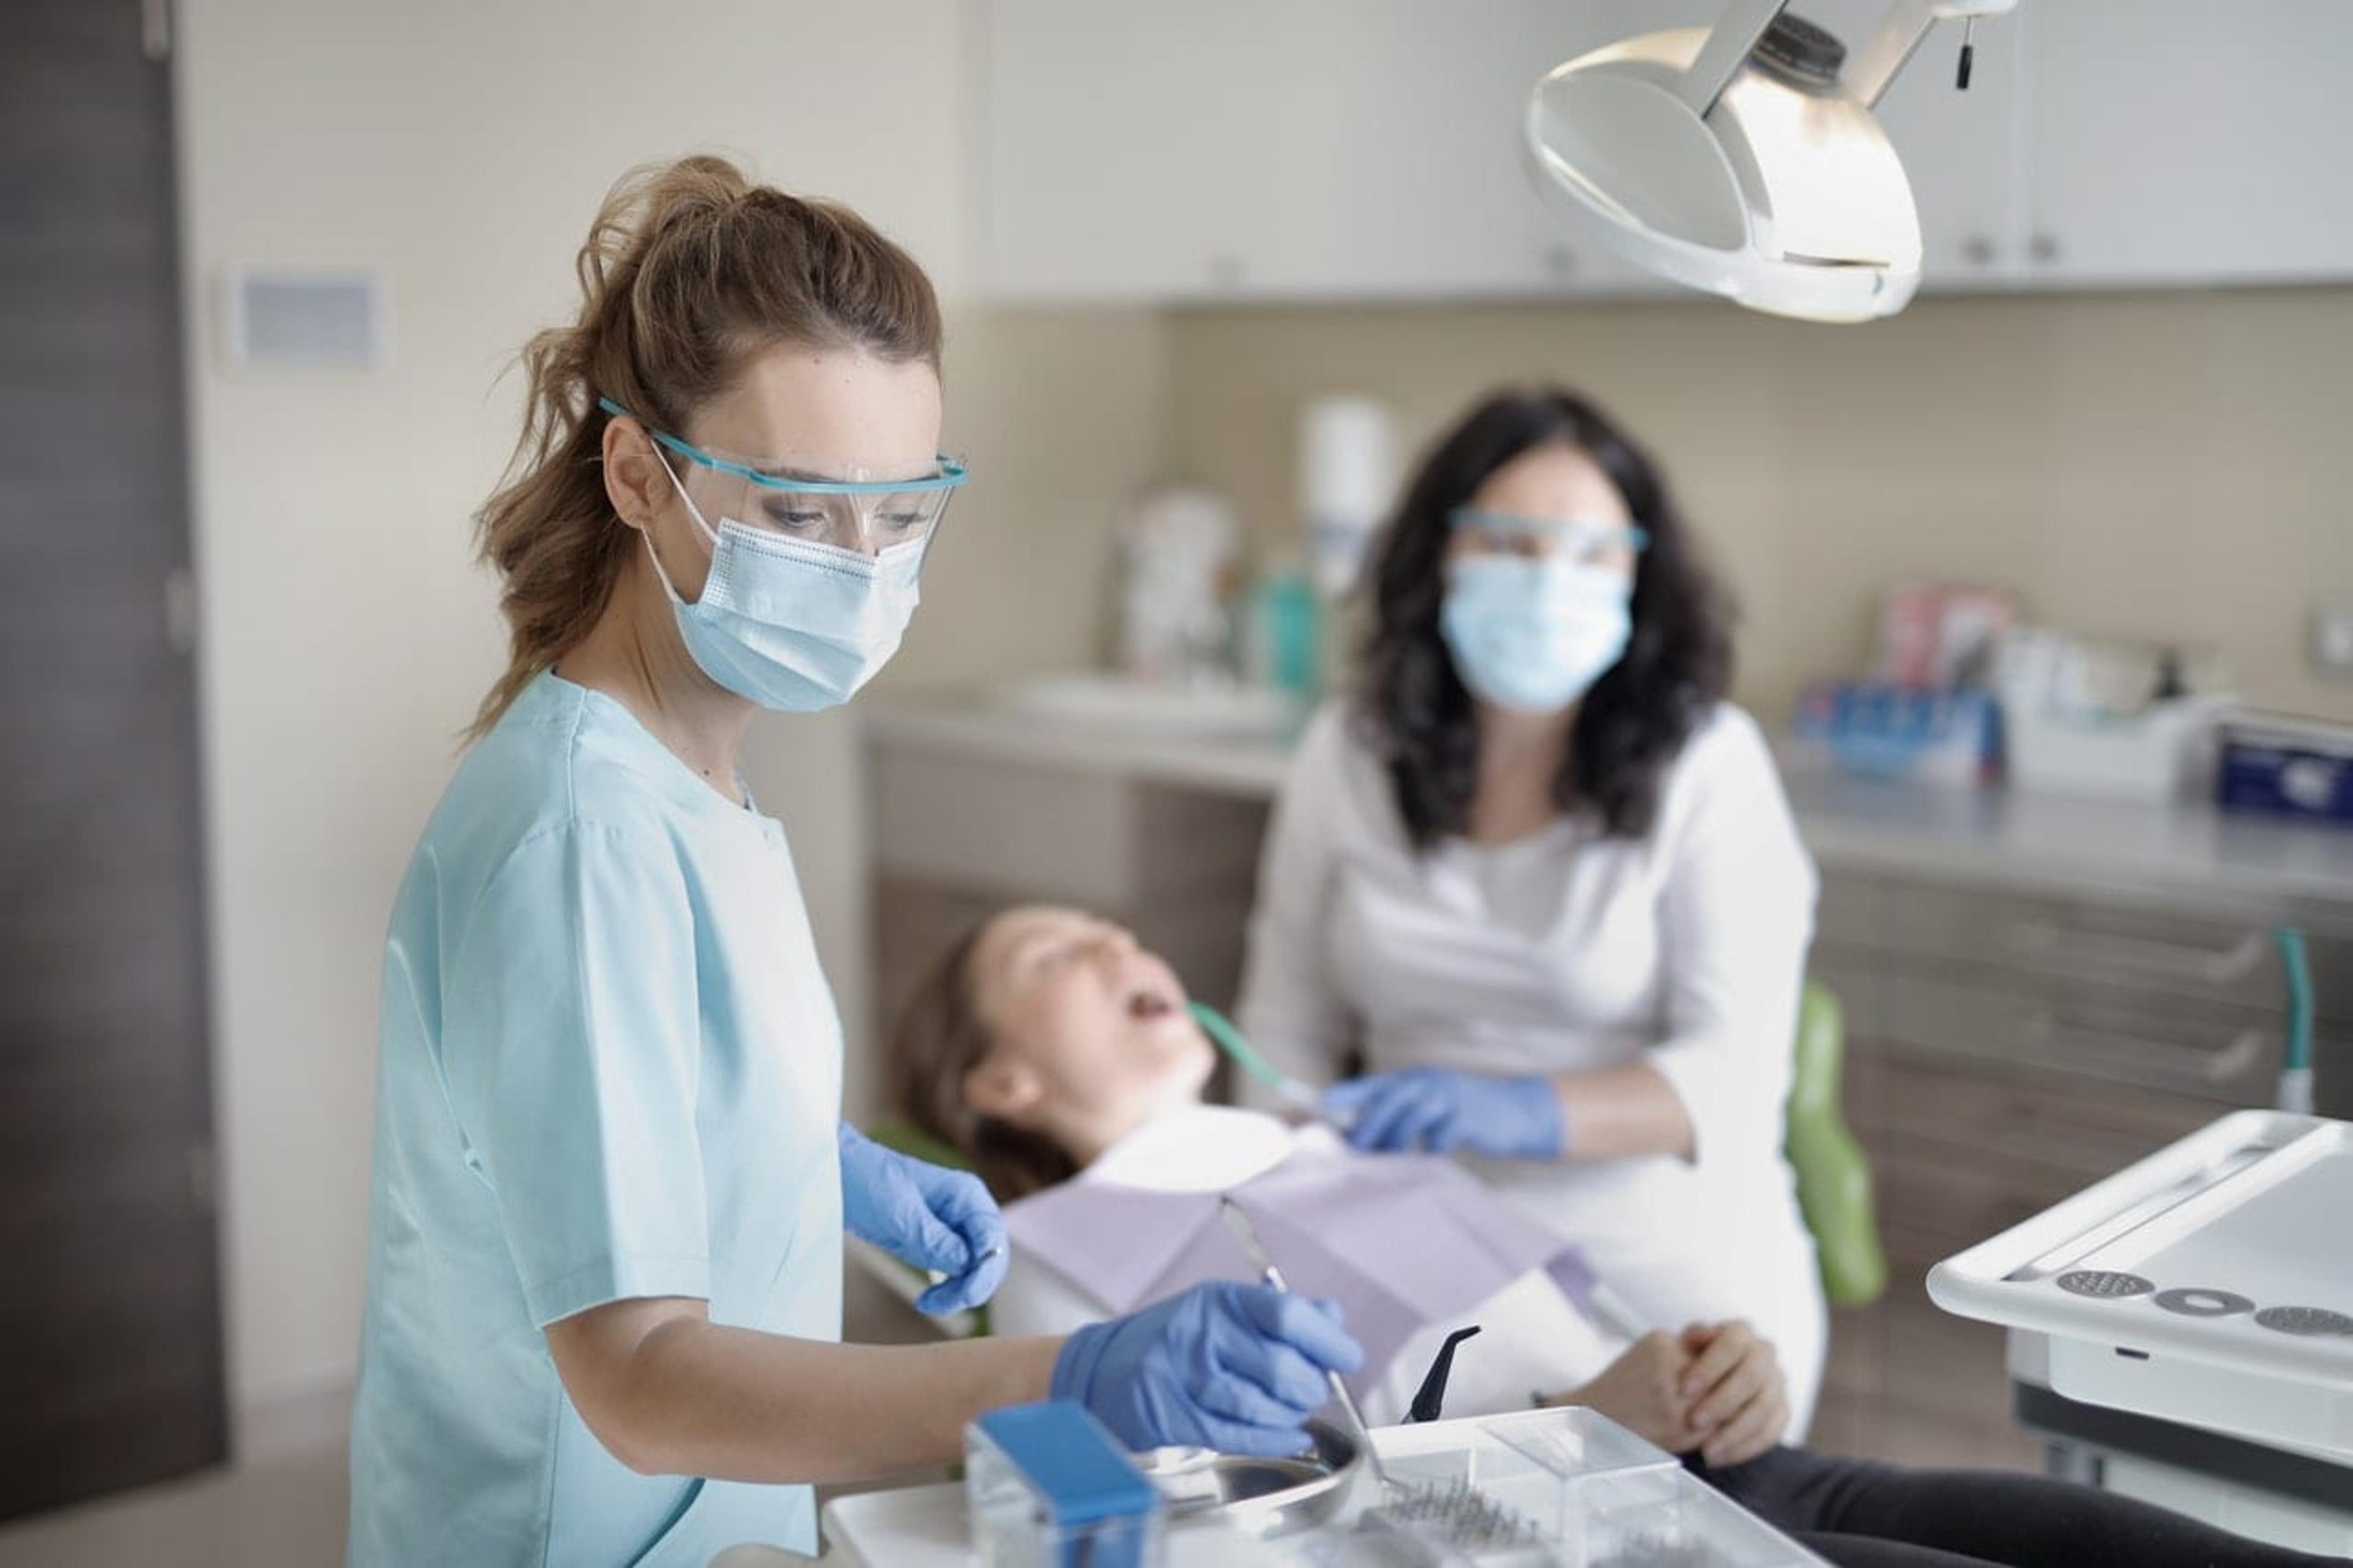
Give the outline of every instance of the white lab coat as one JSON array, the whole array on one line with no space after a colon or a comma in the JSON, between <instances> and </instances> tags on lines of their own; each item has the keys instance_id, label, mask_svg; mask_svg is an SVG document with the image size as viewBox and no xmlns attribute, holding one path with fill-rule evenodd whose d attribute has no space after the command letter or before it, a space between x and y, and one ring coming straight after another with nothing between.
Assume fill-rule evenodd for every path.
<instances>
[{"instance_id":1,"label":"white lab coat","mask_svg":"<svg viewBox=\"0 0 2353 1568\"><path fill-rule=\"evenodd\" d=\"M1657 824L1641 840L1605 837L1593 819L1574 816L1501 847L1450 839L1424 856L1409 842L1387 772L1336 705L1319 715L1303 743L1275 815L1261 869L1239 1024L1260 1051L1309 1083L1330 1083L1353 1048L1371 1072L1429 1065L1496 1075L1595 1070L1639 1059L1655 1068L1681 1098L1695 1131L1695 1154L1578 1163L1573 1118L1567 1163L1465 1161L1481 1178L1571 1239L1629 1302L1655 1325L1746 1317L1774 1342L1789 1381L1797 1441L1810 1420L1826 1348L1827 1318L1812 1249L1781 1147L1798 1005L1818 886L1761 732L1745 712L1723 704L1695 731L1664 778Z\"/></svg>"}]
</instances>

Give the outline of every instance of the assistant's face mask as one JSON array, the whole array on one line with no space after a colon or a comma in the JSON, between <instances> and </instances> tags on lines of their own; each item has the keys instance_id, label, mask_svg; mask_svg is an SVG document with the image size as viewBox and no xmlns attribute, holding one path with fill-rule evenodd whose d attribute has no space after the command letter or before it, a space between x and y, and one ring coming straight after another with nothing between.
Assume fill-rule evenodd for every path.
<instances>
[{"instance_id":1,"label":"assistant's face mask","mask_svg":"<svg viewBox=\"0 0 2353 1568\"><path fill-rule=\"evenodd\" d=\"M1579 700L1622 657L1630 636L1631 577L1621 569L1581 562L1562 553L1539 557L1465 554L1451 562L1440 626L1461 679L1477 699L1498 707L1534 712L1556 711Z\"/></svg>"},{"instance_id":2,"label":"assistant's face mask","mask_svg":"<svg viewBox=\"0 0 2353 1568\"><path fill-rule=\"evenodd\" d=\"M871 554L813 540L789 538L724 517L714 531L666 460L661 465L712 551L712 566L698 601L682 599L654 556L655 570L670 596L684 645L701 669L723 689L773 711L812 712L843 704L878 673L897 649L920 598L919 581L928 541L916 538Z\"/></svg>"}]
</instances>

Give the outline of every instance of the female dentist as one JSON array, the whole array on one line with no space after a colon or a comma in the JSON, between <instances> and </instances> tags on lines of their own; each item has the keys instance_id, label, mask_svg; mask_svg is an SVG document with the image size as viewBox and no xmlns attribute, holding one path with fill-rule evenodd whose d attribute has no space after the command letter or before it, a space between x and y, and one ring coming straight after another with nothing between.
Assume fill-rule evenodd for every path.
<instances>
[{"instance_id":1,"label":"female dentist","mask_svg":"<svg viewBox=\"0 0 2353 1568\"><path fill-rule=\"evenodd\" d=\"M1657 468L1603 413L1572 394L1550 389L1493 396L1440 437L1405 493L1373 567L1374 623L1353 703L1324 714L1308 733L1278 806L1262 867L1240 1021L1260 1047L1301 1078L1325 1082L1356 1059L1368 1075L1329 1089L1325 1107L1360 1149L1451 1151L1493 1185L1573 1238L1624 1298L1657 1326L1746 1317L1778 1348L1801 1437L1823 1361L1827 1313L1781 1144L1797 1007L1817 888L1761 734L1724 699L1730 662L1726 617Z\"/></svg>"},{"instance_id":2,"label":"female dentist","mask_svg":"<svg viewBox=\"0 0 2353 1568\"><path fill-rule=\"evenodd\" d=\"M1199 1289L1075 1336L892 1348L839 1344L843 1229L947 1277L922 1304L944 1311L986 1300L1006 1268L1005 1228L978 1182L888 1153L839 1123L842 1040L780 826L750 801L735 771L740 742L757 710L815 711L847 700L894 651L914 605L924 553L963 469L938 458L940 310L921 269L851 213L751 184L727 162L694 157L624 179L598 215L578 260L580 315L526 347L529 408L512 473L480 516L483 552L500 574L512 652L407 870L386 944L366 1308L352 1437L352 1563L696 1564L745 1540L816 1551L812 1487L952 1458L975 1413L1049 1395L1082 1401L1126 1441L1282 1453L1357 1350L1326 1310L1259 1288Z\"/></svg>"}]
</instances>

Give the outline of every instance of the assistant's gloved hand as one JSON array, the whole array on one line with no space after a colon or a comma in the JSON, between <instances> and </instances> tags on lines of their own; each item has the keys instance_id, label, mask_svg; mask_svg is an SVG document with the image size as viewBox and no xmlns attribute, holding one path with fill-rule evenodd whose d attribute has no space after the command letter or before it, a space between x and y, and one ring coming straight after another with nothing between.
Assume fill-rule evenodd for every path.
<instances>
[{"instance_id":1,"label":"assistant's gloved hand","mask_svg":"<svg viewBox=\"0 0 2353 1568\"><path fill-rule=\"evenodd\" d=\"M844 1228L907 1262L948 1276L918 1297L916 1307L926 1313L944 1314L976 1306L988 1300L1003 1279L1010 1258L1007 1232L996 1202L978 1177L910 1158L881 1146L844 1122L839 1134Z\"/></svg>"},{"instance_id":2,"label":"assistant's gloved hand","mask_svg":"<svg viewBox=\"0 0 2353 1568\"><path fill-rule=\"evenodd\" d=\"M1440 1068L1416 1068L1367 1076L1335 1086L1322 1096L1322 1110L1335 1124L1345 1127L1350 1145L1363 1151L1469 1152L1499 1158L1556 1159L1563 1152L1566 1141L1565 1117L1553 1083L1543 1076L1496 1078Z\"/></svg>"},{"instance_id":3,"label":"assistant's gloved hand","mask_svg":"<svg viewBox=\"0 0 2353 1568\"><path fill-rule=\"evenodd\" d=\"M1301 1424L1331 1395L1325 1370L1349 1372L1362 1363L1362 1351L1343 1329L1337 1306L1260 1286L1217 1280L1072 1334L1057 1359L1050 1387L1051 1398L1078 1400L1130 1448L1196 1444L1229 1453L1270 1457L1295 1455L1304 1445Z\"/></svg>"}]
</instances>

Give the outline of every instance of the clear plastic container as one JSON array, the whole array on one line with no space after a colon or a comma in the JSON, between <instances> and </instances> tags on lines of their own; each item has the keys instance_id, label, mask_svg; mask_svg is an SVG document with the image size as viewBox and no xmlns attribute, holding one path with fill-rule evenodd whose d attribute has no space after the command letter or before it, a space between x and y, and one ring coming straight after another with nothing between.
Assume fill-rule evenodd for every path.
<instances>
[{"instance_id":1,"label":"clear plastic container","mask_svg":"<svg viewBox=\"0 0 2353 1568\"><path fill-rule=\"evenodd\" d=\"M1385 1433L1385 1461L1393 1481L1439 1506L1392 1505L1355 1542L1334 1541L1340 1552L1316 1559L1328 1563L1424 1563L1450 1568L1770 1568L1820 1564L1821 1560L1715 1492L1665 1452L1588 1408L1566 1407Z\"/></svg>"},{"instance_id":2,"label":"clear plastic container","mask_svg":"<svg viewBox=\"0 0 2353 1568\"><path fill-rule=\"evenodd\" d=\"M1472 1454L1472 1481L1482 1492L1531 1521L1546 1540L1571 1546L1583 1539L1588 1521L1631 1498L1645 1495L1644 1485L1683 1473L1677 1461L1666 1452L1588 1408L1567 1406L1481 1421Z\"/></svg>"},{"instance_id":3,"label":"clear plastic container","mask_svg":"<svg viewBox=\"0 0 2353 1568\"><path fill-rule=\"evenodd\" d=\"M1580 1511L1554 1561L1577 1568L1813 1568L1823 1561L1733 1503L1692 1474L1678 1468L1670 1471L1625 1471L1596 1479L1579 1492Z\"/></svg>"},{"instance_id":4,"label":"clear plastic container","mask_svg":"<svg viewBox=\"0 0 2353 1568\"><path fill-rule=\"evenodd\" d=\"M1158 1492L1106 1430L1076 1404L1051 1402L987 1412L965 1430L965 1492L977 1562L990 1568L1162 1568L1166 1562L1166 1511Z\"/></svg>"}]
</instances>

